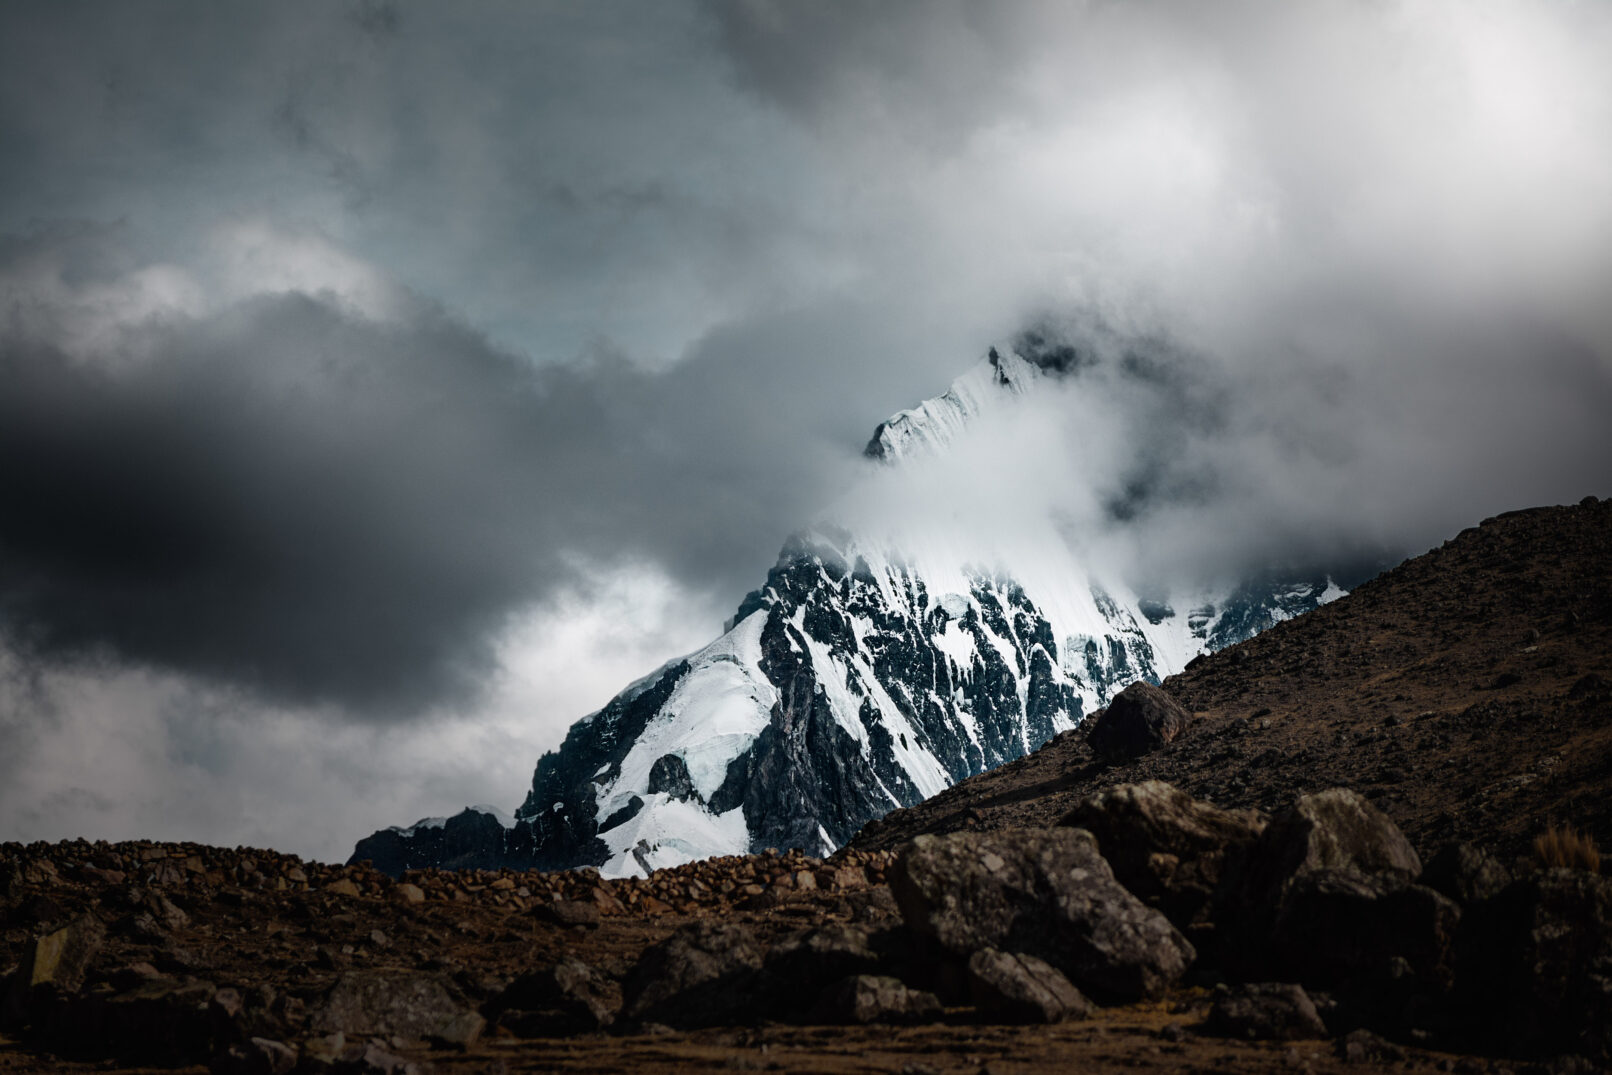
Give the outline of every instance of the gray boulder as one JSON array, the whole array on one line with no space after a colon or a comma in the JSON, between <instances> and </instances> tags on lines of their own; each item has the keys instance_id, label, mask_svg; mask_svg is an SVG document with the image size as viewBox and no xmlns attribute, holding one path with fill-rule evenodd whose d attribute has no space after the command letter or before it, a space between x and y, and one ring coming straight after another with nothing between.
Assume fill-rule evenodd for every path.
<instances>
[{"instance_id":1,"label":"gray boulder","mask_svg":"<svg viewBox=\"0 0 1612 1075\"><path fill-rule=\"evenodd\" d=\"M970 957L967 968L971 997L983 1021L1017 1024L1051 1024L1087 1016L1092 1008L1090 1001L1059 971L1037 957L987 948L976 952Z\"/></svg>"},{"instance_id":2,"label":"gray boulder","mask_svg":"<svg viewBox=\"0 0 1612 1075\"><path fill-rule=\"evenodd\" d=\"M1158 995L1179 980L1196 955L1191 945L1161 913L1145 906L1116 880L1090 832L1074 829L959 832L943 836L923 835L907 845L891 869L891 885L908 926L917 936L964 960L983 948L1036 955L1061 971L1079 988L1103 1000L1129 1001Z\"/></svg>"},{"instance_id":3,"label":"gray boulder","mask_svg":"<svg viewBox=\"0 0 1612 1075\"><path fill-rule=\"evenodd\" d=\"M1192 715L1160 688L1144 681L1139 681L1122 690L1098 716L1087 740L1099 757L1112 762L1130 760L1153 752L1174 740L1191 723Z\"/></svg>"}]
</instances>

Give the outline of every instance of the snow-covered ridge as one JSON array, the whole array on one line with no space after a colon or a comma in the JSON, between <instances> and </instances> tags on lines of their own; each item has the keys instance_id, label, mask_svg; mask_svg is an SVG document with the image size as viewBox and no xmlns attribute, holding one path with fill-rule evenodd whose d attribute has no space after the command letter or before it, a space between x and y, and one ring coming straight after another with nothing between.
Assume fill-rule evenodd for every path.
<instances>
[{"instance_id":1,"label":"snow-covered ridge","mask_svg":"<svg viewBox=\"0 0 1612 1075\"><path fill-rule=\"evenodd\" d=\"M1028 394L1042 375L1038 367L1006 347L992 347L986 358L955 380L943 395L925 401L916 407L896 413L877 426L863 454L871 458L893 462L921 453L940 452L981 414L1000 405L1008 399Z\"/></svg>"}]
</instances>

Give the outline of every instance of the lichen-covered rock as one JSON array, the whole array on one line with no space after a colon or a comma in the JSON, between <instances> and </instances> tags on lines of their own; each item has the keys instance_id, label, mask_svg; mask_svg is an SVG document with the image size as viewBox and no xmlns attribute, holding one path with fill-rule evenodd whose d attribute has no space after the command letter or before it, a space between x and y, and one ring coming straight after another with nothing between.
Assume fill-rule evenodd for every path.
<instances>
[{"instance_id":1,"label":"lichen-covered rock","mask_svg":"<svg viewBox=\"0 0 1612 1075\"><path fill-rule=\"evenodd\" d=\"M1099 849L1121 883L1150 906L1160 909L1174 924L1183 929L1206 915L1228 856L1248 849L1265 829L1265 819L1255 811L1223 809L1199 800L1160 780L1110 787L1085 799L1060 821L1061 825L1089 830L1096 837Z\"/></svg>"},{"instance_id":2,"label":"lichen-covered rock","mask_svg":"<svg viewBox=\"0 0 1612 1075\"><path fill-rule=\"evenodd\" d=\"M1229 987L1217 993L1206 1022L1209 1032L1220 1036L1251 1040L1296 1040L1326 1038L1328 1031L1311 999L1302 986L1290 983L1253 983Z\"/></svg>"},{"instance_id":3,"label":"lichen-covered rock","mask_svg":"<svg viewBox=\"0 0 1612 1075\"><path fill-rule=\"evenodd\" d=\"M764 958L763 948L748 928L734 923L695 923L645 951L623 985L623 1012L631 1019L680 1026L703 1026L742 1020L755 1005L754 984Z\"/></svg>"},{"instance_id":4,"label":"lichen-covered rock","mask_svg":"<svg viewBox=\"0 0 1612 1075\"><path fill-rule=\"evenodd\" d=\"M1174 740L1191 723L1192 715L1160 688L1142 679L1122 690L1099 715L1088 737L1092 749L1105 760L1116 761L1130 760L1153 752Z\"/></svg>"},{"instance_id":5,"label":"lichen-covered rock","mask_svg":"<svg viewBox=\"0 0 1612 1075\"><path fill-rule=\"evenodd\" d=\"M1145 906L1116 880L1090 832L1076 829L1008 830L920 837L907 846L892 869L892 887L909 928L963 960L984 947L1035 955L1062 971L1076 986L1104 1000L1128 1001L1157 995L1177 981L1196 956L1192 946L1161 913Z\"/></svg>"},{"instance_id":6,"label":"lichen-covered rock","mask_svg":"<svg viewBox=\"0 0 1612 1075\"><path fill-rule=\"evenodd\" d=\"M1089 1014L1092 1004L1062 973L1042 960L1022 953L1007 953L988 948L974 953L969 960L967 969L971 997L982 1020L1005 1023L1047 1024L1082 1018Z\"/></svg>"}]
</instances>

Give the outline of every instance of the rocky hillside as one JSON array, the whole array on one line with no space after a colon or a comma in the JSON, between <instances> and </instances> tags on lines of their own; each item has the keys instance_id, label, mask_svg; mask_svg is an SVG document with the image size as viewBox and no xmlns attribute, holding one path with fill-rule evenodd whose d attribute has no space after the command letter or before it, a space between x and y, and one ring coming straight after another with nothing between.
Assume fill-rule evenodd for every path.
<instances>
[{"instance_id":1,"label":"rocky hillside","mask_svg":"<svg viewBox=\"0 0 1612 1075\"><path fill-rule=\"evenodd\" d=\"M1224 807L1278 809L1296 794L1338 785L1354 787L1394 819L1424 853L1450 840L1480 840L1509 855L1521 854L1549 824L1572 824L1612 847L1612 503L1591 497L1579 505L1514 512L1491 519L1359 587L1349 596L1193 664L1162 686L1189 714L1177 736L1147 755L1120 763L1101 759L1083 733L1063 734L1032 755L963 783L912 809L898 811L861 831L855 847L893 847L919 833L1051 823L1085 796L1120 783L1159 778Z\"/></svg>"},{"instance_id":2,"label":"rocky hillside","mask_svg":"<svg viewBox=\"0 0 1612 1075\"><path fill-rule=\"evenodd\" d=\"M869 821L1034 750L1138 679L1157 681L1199 653L1221 648L1334 599L1343 592L1328 575L1255 579L1226 592L1194 594L1189 600L1144 599L1116 582L1092 577L1047 521L1035 562L995 567L928 535L875 535L825 523L791 538L764 584L745 598L723 635L705 649L664 666L573 726L559 748L538 761L531 791L510 823L486 808L378 832L359 842L352 857L393 873L420 866L600 867L607 876L625 876L696 859L780 847L830 854ZM974 422L1048 392L1090 365L1038 340L992 351L943 395L881 422L866 451L873 467L901 477L903 467L946 464Z\"/></svg>"}]
</instances>

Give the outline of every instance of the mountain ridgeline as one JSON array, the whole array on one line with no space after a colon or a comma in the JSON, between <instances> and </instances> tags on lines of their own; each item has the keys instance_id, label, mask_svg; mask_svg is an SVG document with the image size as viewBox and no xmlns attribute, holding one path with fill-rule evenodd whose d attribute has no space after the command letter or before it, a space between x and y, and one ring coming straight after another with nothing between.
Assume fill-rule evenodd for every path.
<instances>
[{"instance_id":1,"label":"mountain ridgeline","mask_svg":"<svg viewBox=\"0 0 1612 1075\"><path fill-rule=\"evenodd\" d=\"M893 808L911 806L973 775L1029 754L1140 678L1157 683L1196 655L1230 645L1343 594L1330 577L1262 579L1220 594L1200 594L1181 611L1066 563L1058 585L1028 583L1000 570L912 555L882 539L826 523L791 537L763 586L747 595L723 634L702 650L660 668L572 727L560 747L539 760L530 792L511 822L484 808L378 832L359 842L353 856L392 874L419 867L598 867L608 876L640 874L700 858L776 847L826 855ZM944 457L953 441L986 411L1008 406L1090 363L1068 347L1039 347L1023 341L995 349L945 393L880 423L864 453L881 466L900 468L914 456Z\"/></svg>"}]
</instances>

